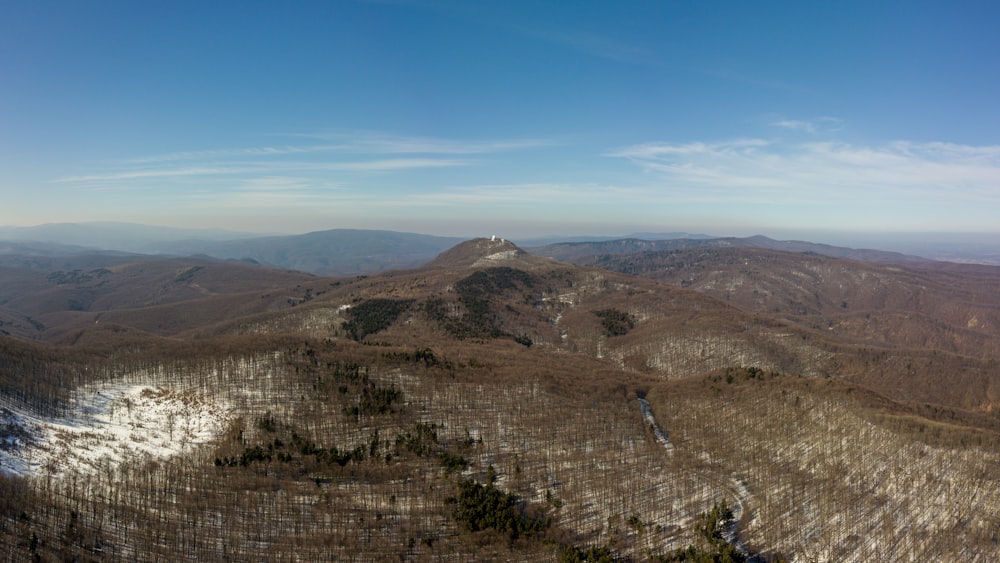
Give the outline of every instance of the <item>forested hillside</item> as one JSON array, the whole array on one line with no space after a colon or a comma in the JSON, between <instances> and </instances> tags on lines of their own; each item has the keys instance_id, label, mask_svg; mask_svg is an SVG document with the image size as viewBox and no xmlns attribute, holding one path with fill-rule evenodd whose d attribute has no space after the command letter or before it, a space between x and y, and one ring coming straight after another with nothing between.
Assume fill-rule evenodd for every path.
<instances>
[{"instance_id":1,"label":"forested hillside","mask_svg":"<svg viewBox=\"0 0 1000 563\"><path fill-rule=\"evenodd\" d=\"M983 288L992 272L954 278L954 302L941 278L902 269L894 278L874 266L807 255L734 250L722 255L747 272L743 284L767 295L760 306L735 289L728 299L711 289L731 282L718 257L688 258L649 255L633 275L532 256L505 240L477 239L457 246L423 268L364 277L324 278L245 265L176 261L41 273L24 268L3 275L22 284L5 287L9 317L40 319L44 327L0 335L0 469L0 544L8 560L466 560L799 561L994 560L1000 535L998 377L991 349L962 347L930 330L919 347L911 337L870 337L817 322L829 316L846 324L854 306L902 311L919 304L921 317L952 327L957 303L993 327ZM817 304L803 314L785 303L787 267L815 273ZM690 284L646 279L668 271ZM92 299L75 310L66 297L84 293ZM993 346L995 334L983 327L972 332ZM873 276L884 290L881 303L870 290ZM848 313L835 301L848 296Z\"/></svg>"}]
</instances>

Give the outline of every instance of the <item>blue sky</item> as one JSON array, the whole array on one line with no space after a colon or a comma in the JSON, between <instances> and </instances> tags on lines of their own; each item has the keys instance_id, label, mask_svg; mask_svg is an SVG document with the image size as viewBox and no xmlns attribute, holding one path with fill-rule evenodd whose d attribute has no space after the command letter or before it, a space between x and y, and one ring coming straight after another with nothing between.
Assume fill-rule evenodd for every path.
<instances>
[{"instance_id":1,"label":"blue sky","mask_svg":"<svg viewBox=\"0 0 1000 563\"><path fill-rule=\"evenodd\" d=\"M621 234L638 231L679 231L783 236L814 231L1000 232L1000 17L997 2L711 2L377 1L337 2L52 2L43 0L0 4L0 226L72 221L126 221L162 225L292 233L343 227L403 230L449 235Z\"/></svg>"}]
</instances>

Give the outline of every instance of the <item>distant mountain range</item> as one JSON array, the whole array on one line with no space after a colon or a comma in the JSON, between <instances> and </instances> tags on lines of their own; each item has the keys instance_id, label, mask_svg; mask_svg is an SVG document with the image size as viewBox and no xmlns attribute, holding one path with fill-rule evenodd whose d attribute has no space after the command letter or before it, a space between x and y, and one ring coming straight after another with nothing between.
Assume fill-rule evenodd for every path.
<instances>
[{"instance_id":1,"label":"distant mountain range","mask_svg":"<svg viewBox=\"0 0 1000 563\"><path fill-rule=\"evenodd\" d=\"M153 255L163 257L198 257L242 261L287 270L298 270L318 275L333 276L367 275L389 270L407 269L422 266L465 239L383 230L335 229L296 235L266 235L232 231L183 229L123 223L63 223L26 227L0 227L0 257L35 257L66 257L87 255L120 256ZM638 233L622 238L607 236L549 237L516 241L534 254L580 264L593 264L599 256L696 248L751 248L815 254L823 256L879 263L909 263L926 262L927 258L883 250L850 248L802 241L781 241L762 236L742 237L718 237L680 232ZM952 261L1000 265L1000 251L986 243L972 244L967 252L943 251L949 241L943 240L930 257L942 255Z\"/></svg>"},{"instance_id":2,"label":"distant mountain range","mask_svg":"<svg viewBox=\"0 0 1000 563\"><path fill-rule=\"evenodd\" d=\"M283 269L297 270L322 275L346 275L369 274L386 270L410 268L420 266L464 239L388 231L339 229L308 233L300 235L266 236L222 230L192 230L156 227L123 223L89 223L85 224L54 224L25 228L0 228L0 242L0 255L73 256L88 254L126 253L175 257L198 256L227 260L240 260Z\"/></svg>"},{"instance_id":3,"label":"distant mountain range","mask_svg":"<svg viewBox=\"0 0 1000 563\"><path fill-rule=\"evenodd\" d=\"M214 242L208 241L180 241L160 246L163 252L180 256L201 254L220 259L251 260L261 264L287 269L299 270L321 275L346 275L369 274L387 270L414 268L426 263L443 251L455 245L463 239L390 231L337 229L297 235L263 237Z\"/></svg>"},{"instance_id":4,"label":"distant mountain range","mask_svg":"<svg viewBox=\"0 0 1000 563\"><path fill-rule=\"evenodd\" d=\"M594 265L601 256L631 254L641 252L654 252L698 248L752 248L801 253L808 253L835 258L845 258L858 261L906 263L927 262L927 259L894 252L866 249L855 249L801 241L779 241L758 235L744 238L727 237L719 238L682 238L663 240L648 240L633 238L594 242L560 243L547 245L530 249L536 254L582 265Z\"/></svg>"}]
</instances>

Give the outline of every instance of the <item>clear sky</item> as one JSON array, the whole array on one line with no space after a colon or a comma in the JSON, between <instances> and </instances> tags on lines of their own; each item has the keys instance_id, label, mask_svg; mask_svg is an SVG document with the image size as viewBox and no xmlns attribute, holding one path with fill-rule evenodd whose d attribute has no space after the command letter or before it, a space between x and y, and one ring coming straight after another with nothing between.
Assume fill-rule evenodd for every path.
<instances>
[{"instance_id":1,"label":"clear sky","mask_svg":"<svg viewBox=\"0 0 1000 563\"><path fill-rule=\"evenodd\" d=\"M448 235L622 234L639 230L771 235L806 230L1000 232L1000 1L803 1L415 1L269 2L34 0L0 3L0 225L112 220L162 225L293 233L344 227L403 230Z\"/></svg>"}]
</instances>

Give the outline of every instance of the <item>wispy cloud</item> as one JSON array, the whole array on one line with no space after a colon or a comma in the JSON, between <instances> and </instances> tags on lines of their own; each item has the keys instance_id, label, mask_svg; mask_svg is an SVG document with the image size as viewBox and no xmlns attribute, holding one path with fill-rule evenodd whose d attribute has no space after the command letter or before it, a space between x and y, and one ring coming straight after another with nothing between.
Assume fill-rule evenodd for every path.
<instances>
[{"instance_id":1,"label":"wispy cloud","mask_svg":"<svg viewBox=\"0 0 1000 563\"><path fill-rule=\"evenodd\" d=\"M630 43L621 41L607 36L587 31L575 30L546 29L522 27L517 30L524 35L552 43L564 46L579 52L589 55L621 62L636 64L648 64L652 61L646 50Z\"/></svg>"},{"instance_id":2,"label":"wispy cloud","mask_svg":"<svg viewBox=\"0 0 1000 563\"><path fill-rule=\"evenodd\" d=\"M257 208L266 209L313 206L329 204L335 202L349 201L357 197L339 185L331 183L318 183L312 178L279 176L250 178L223 189L203 189L192 191L187 199L190 208Z\"/></svg>"},{"instance_id":3,"label":"wispy cloud","mask_svg":"<svg viewBox=\"0 0 1000 563\"><path fill-rule=\"evenodd\" d=\"M896 201L903 207L917 202L950 204L962 201L1000 205L1000 146L975 146L941 143L896 142L880 146L865 146L831 142L783 143L761 139L747 139L727 142L647 143L625 147L609 152L607 156L627 159L654 177L656 184L672 193L696 199L711 200L720 197L733 201L760 203L790 204L855 201L859 203Z\"/></svg>"},{"instance_id":4,"label":"wispy cloud","mask_svg":"<svg viewBox=\"0 0 1000 563\"><path fill-rule=\"evenodd\" d=\"M144 164L160 162L194 161L242 158L278 158L291 155L342 154L361 154L382 155L389 154L460 155L485 154L553 146L557 142L546 139L464 140L402 136L376 133L297 133L287 135L335 142L321 144L248 147L175 152L131 158L122 162L129 164Z\"/></svg>"},{"instance_id":5,"label":"wispy cloud","mask_svg":"<svg viewBox=\"0 0 1000 563\"><path fill-rule=\"evenodd\" d=\"M91 169L53 179L53 183L62 185L77 193L114 193L120 203L158 201L165 205L204 209L212 205L222 208L273 208L300 209L313 205L315 209L348 205L379 206L407 201L411 205L427 205L426 201L408 199L422 189L437 189L443 180L461 181L475 174L471 170L486 164L496 167L499 154L551 146L556 143L543 139L488 139L470 140L398 135L380 132L363 131L292 135L298 142L293 143L169 152L96 165ZM443 174L448 169L466 169L449 176ZM462 194L454 194L460 202Z\"/></svg>"},{"instance_id":6,"label":"wispy cloud","mask_svg":"<svg viewBox=\"0 0 1000 563\"><path fill-rule=\"evenodd\" d=\"M729 141L712 143L696 142L681 144L659 143L648 143L629 146L609 152L607 156L621 157L642 162L652 162L665 159L675 155L679 156L690 155L714 155L738 153L752 154L756 148L769 145L768 141L760 139L738 139Z\"/></svg>"},{"instance_id":7,"label":"wispy cloud","mask_svg":"<svg viewBox=\"0 0 1000 563\"><path fill-rule=\"evenodd\" d=\"M58 183L82 183L107 182L156 178L164 178L186 176L206 176L243 173L246 169L242 168L208 167L192 168L148 169L70 176L54 179Z\"/></svg>"},{"instance_id":8,"label":"wispy cloud","mask_svg":"<svg viewBox=\"0 0 1000 563\"><path fill-rule=\"evenodd\" d=\"M811 133L815 133L816 131L815 125L811 122L798 120L782 120L773 123L774 126L783 128Z\"/></svg>"},{"instance_id":9,"label":"wispy cloud","mask_svg":"<svg viewBox=\"0 0 1000 563\"><path fill-rule=\"evenodd\" d=\"M553 205L557 204L568 205L583 198L593 202L594 196L606 196L616 188L594 184L524 183L520 184L487 184L467 186L425 193L415 194L409 198L408 202L418 205L465 206L470 205L536 204Z\"/></svg>"},{"instance_id":10,"label":"wispy cloud","mask_svg":"<svg viewBox=\"0 0 1000 563\"><path fill-rule=\"evenodd\" d=\"M813 94L816 92L811 88L798 84L768 77L755 76L724 68L702 70L702 74L713 78L764 89L780 91L798 94Z\"/></svg>"},{"instance_id":11,"label":"wispy cloud","mask_svg":"<svg viewBox=\"0 0 1000 563\"><path fill-rule=\"evenodd\" d=\"M338 145L312 145L310 146L270 146L192 151L182 151L127 159L125 163L140 164L162 162L251 157L255 158L322 153L327 152L336 152L343 148Z\"/></svg>"},{"instance_id":12,"label":"wispy cloud","mask_svg":"<svg viewBox=\"0 0 1000 563\"><path fill-rule=\"evenodd\" d=\"M407 136L368 131L292 134L285 136L313 139L321 142L171 152L125 159L104 166L102 170L62 177L54 181L62 183L118 182L185 177L254 174L285 174L296 171L384 172L398 170L471 166L474 161L454 157L493 154L552 146L557 143L546 139L517 139L471 140Z\"/></svg>"},{"instance_id":13,"label":"wispy cloud","mask_svg":"<svg viewBox=\"0 0 1000 563\"><path fill-rule=\"evenodd\" d=\"M54 180L60 183L77 183L114 182L145 179L229 175L270 174L281 172L316 172L321 171L338 172L384 172L411 169L456 167L470 165L473 161L453 159L409 158L339 162L246 162L237 164L206 167L153 168L64 177Z\"/></svg>"},{"instance_id":14,"label":"wispy cloud","mask_svg":"<svg viewBox=\"0 0 1000 563\"><path fill-rule=\"evenodd\" d=\"M772 122L771 125L780 128L812 134L823 133L830 133L838 131L843 128L843 122L841 119L832 117L821 117L811 120L804 120L782 119Z\"/></svg>"},{"instance_id":15,"label":"wispy cloud","mask_svg":"<svg viewBox=\"0 0 1000 563\"><path fill-rule=\"evenodd\" d=\"M180 151L123 159L104 165L101 170L55 178L58 183L81 184L139 181L157 179L253 175L280 175L295 172L321 172L374 173L420 169L472 166L477 161L459 157L493 154L552 146L558 143L545 139L513 139L469 140L406 136L375 132L334 132L284 135L291 137L314 139L319 142L295 144Z\"/></svg>"},{"instance_id":16,"label":"wispy cloud","mask_svg":"<svg viewBox=\"0 0 1000 563\"><path fill-rule=\"evenodd\" d=\"M329 146L331 152L371 154L444 154L455 155L495 153L552 146L559 143L550 139L534 139L465 140L412 136L403 136L374 132L356 133L327 132L329 133L318 133L296 134L300 136L338 142Z\"/></svg>"}]
</instances>

